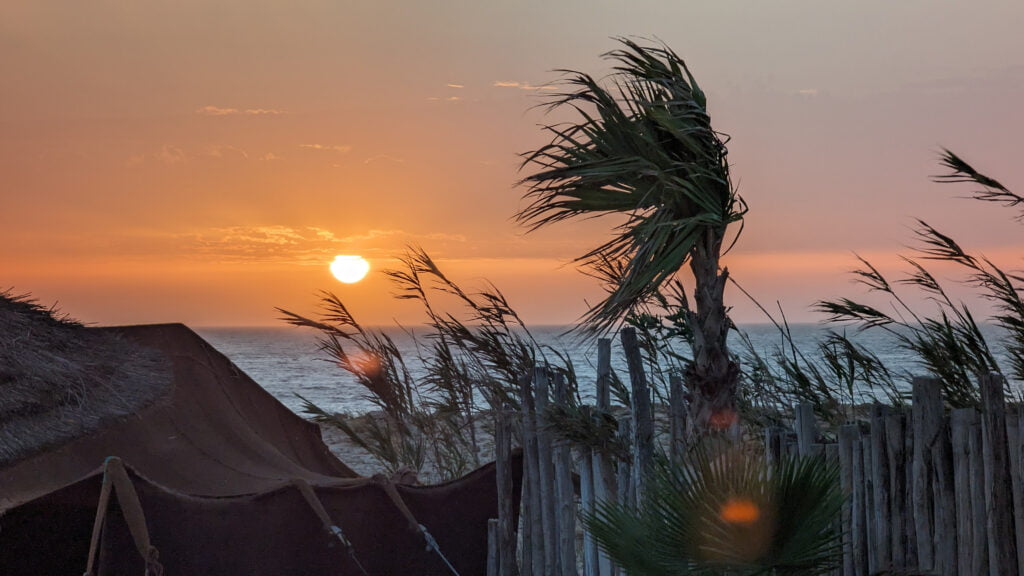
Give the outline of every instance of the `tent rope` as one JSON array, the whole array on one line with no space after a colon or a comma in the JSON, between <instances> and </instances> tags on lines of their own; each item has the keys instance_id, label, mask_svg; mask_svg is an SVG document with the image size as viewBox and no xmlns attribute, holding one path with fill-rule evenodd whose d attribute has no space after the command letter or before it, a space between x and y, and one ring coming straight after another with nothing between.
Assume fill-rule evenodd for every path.
<instances>
[{"instance_id":1,"label":"tent rope","mask_svg":"<svg viewBox=\"0 0 1024 576\"><path fill-rule=\"evenodd\" d=\"M431 552L435 552L441 559L454 576L461 576L441 550L435 538L432 536L424 525L419 523L407 506L396 488L394 483L382 475L378 474L372 478L379 484L380 484L402 515L410 522L410 526L413 531L421 534L427 542L426 551Z\"/></svg>"},{"instance_id":2,"label":"tent rope","mask_svg":"<svg viewBox=\"0 0 1024 576\"><path fill-rule=\"evenodd\" d=\"M97 506L97 514L94 523L86 569L84 576L93 576L95 563L102 530L108 509L111 492L115 492L134 544L145 562L145 576L162 576L163 568L158 559L158 550L151 544L145 518L138 495L121 459L113 455L104 460L104 472L100 495Z\"/></svg>"},{"instance_id":3,"label":"tent rope","mask_svg":"<svg viewBox=\"0 0 1024 576\"><path fill-rule=\"evenodd\" d=\"M339 540L346 549L350 557L361 573L365 576L370 576L356 556L354 547L344 534L342 530L330 517L319 498L305 479L295 478L290 482L297 488L313 511L321 521L325 529Z\"/></svg>"},{"instance_id":4,"label":"tent rope","mask_svg":"<svg viewBox=\"0 0 1024 576\"><path fill-rule=\"evenodd\" d=\"M455 576L461 576L455 568L443 553L434 538L422 524L418 526L427 543L427 551L433 551L438 554L438 555L452 573Z\"/></svg>"}]
</instances>

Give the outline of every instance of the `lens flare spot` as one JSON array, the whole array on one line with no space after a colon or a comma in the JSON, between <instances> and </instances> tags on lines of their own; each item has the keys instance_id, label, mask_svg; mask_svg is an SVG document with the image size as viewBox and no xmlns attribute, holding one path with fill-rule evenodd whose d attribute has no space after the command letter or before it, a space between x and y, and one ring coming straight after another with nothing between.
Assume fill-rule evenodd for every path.
<instances>
[{"instance_id":1,"label":"lens flare spot","mask_svg":"<svg viewBox=\"0 0 1024 576\"><path fill-rule=\"evenodd\" d=\"M708 423L711 428L718 430L724 430L728 429L738 422L738 416L735 411L727 409L719 410L711 414Z\"/></svg>"},{"instance_id":2,"label":"lens flare spot","mask_svg":"<svg viewBox=\"0 0 1024 576\"><path fill-rule=\"evenodd\" d=\"M361 353L352 358L353 366L366 376L372 378L378 378L383 371L383 366L381 360L376 354L368 353Z\"/></svg>"},{"instance_id":3,"label":"lens flare spot","mask_svg":"<svg viewBox=\"0 0 1024 576\"><path fill-rule=\"evenodd\" d=\"M722 505L720 512L720 516L723 521L732 524L752 524L760 518L760 509L755 503L748 499L735 498L731 498Z\"/></svg>"}]
</instances>

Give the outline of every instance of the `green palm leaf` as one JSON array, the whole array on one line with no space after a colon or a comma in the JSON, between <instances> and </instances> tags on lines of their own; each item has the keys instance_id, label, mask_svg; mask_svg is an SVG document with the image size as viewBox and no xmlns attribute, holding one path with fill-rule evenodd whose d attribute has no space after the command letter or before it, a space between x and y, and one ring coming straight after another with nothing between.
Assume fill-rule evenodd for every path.
<instances>
[{"instance_id":1,"label":"green palm leaf","mask_svg":"<svg viewBox=\"0 0 1024 576\"><path fill-rule=\"evenodd\" d=\"M757 456L735 451L711 451L696 449L686 461L673 464L663 463L655 472L642 505L636 510L617 504L604 504L584 520L604 551L631 576L698 575L811 575L827 573L835 567L842 541L836 524L843 500L839 486L837 464L819 459L785 459L771 469Z\"/></svg>"},{"instance_id":2,"label":"green palm leaf","mask_svg":"<svg viewBox=\"0 0 1024 576\"><path fill-rule=\"evenodd\" d=\"M742 220L746 207L731 185L724 136L712 130L704 94L681 58L667 47L641 46L629 39L618 39L624 47L604 55L616 63L608 88L586 73L566 71L566 92L556 95L548 105L552 108L568 107L578 112L579 120L574 124L546 126L553 139L549 144L525 156L524 164L539 170L523 179L529 202L516 218L534 229L572 218L619 214L627 215L627 221L615 228L616 236L576 260L586 267L599 267L603 261L626 259L622 276L606 298L589 310L584 323L598 330L608 329L653 295L686 264L694 252L710 248L716 260L727 225Z\"/></svg>"}]
</instances>

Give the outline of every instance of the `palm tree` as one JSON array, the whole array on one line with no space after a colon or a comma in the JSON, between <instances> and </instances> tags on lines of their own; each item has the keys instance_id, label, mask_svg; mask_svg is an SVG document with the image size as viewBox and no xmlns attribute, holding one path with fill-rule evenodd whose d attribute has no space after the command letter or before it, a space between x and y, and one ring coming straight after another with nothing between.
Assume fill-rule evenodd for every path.
<instances>
[{"instance_id":1,"label":"palm tree","mask_svg":"<svg viewBox=\"0 0 1024 576\"><path fill-rule=\"evenodd\" d=\"M720 416L733 414L739 371L727 348L726 339L730 324L722 297L729 272L719 265L728 226L742 220L747 208L730 181L726 144L728 137L712 129L705 96L682 59L666 46L642 46L628 39L617 39L624 47L603 55L616 63L607 88L585 72L565 71L568 91L555 95L548 107L573 109L579 116L577 122L545 126L553 141L525 156L524 166L535 166L539 170L523 179L529 203L516 217L533 230L571 218L618 214L627 216L610 240L575 260L604 277L612 271L616 280L605 299L593 306L584 318L583 326L599 333L613 327L638 307L657 297L661 288L688 263L695 281L692 308L685 302L685 320L693 336L693 357L684 375L691 394L691 419L700 429L723 420Z\"/></svg>"}]
</instances>

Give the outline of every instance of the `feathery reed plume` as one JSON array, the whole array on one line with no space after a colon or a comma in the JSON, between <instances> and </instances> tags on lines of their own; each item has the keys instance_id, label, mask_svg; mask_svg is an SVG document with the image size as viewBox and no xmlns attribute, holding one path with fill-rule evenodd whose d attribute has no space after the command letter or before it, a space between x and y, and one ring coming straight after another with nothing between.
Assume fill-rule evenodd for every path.
<instances>
[{"instance_id":1,"label":"feathery reed plume","mask_svg":"<svg viewBox=\"0 0 1024 576\"><path fill-rule=\"evenodd\" d=\"M960 282L976 290L980 296L995 304L996 312L989 319L1006 331L1006 350L1013 377L1024 380L1024 301L1021 297L1023 277L1019 274L1006 272L984 257L973 255L960 246L954 239L923 220L918 220L914 233L917 241L916 256L902 258L911 269L905 277L893 283L863 258L859 258L863 267L853 271L858 280L872 292L881 293L889 298L893 310L890 314L875 307L846 298L818 302L815 308L827 314L830 322L855 324L860 330L881 329L892 335L901 347L913 353L922 368L942 381L946 398L953 407L976 405L980 399L974 383L979 375L1004 372L971 309L965 303L954 300L940 281L925 267L924 260L954 264L966 273ZM1016 207L1023 200L996 180L982 174L952 152L945 149L941 161L952 173L934 178L936 182L953 183L971 182L982 186L982 190L974 192L973 197L983 201L999 202L1008 207ZM900 295L897 286L910 286L922 293L933 306L932 316L919 313Z\"/></svg>"},{"instance_id":2,"label":"feathery reed plume","mask_svg":"<svg viewBox=\"0 0 1024 576\"><path fill-rule=\"evenodd\" d=\"M539 344L502 293L492 284L477 292L468 292L444 274L435 261L422 248L410 247L400 259L402 267L384 271L396 289L395 298L419 301L427 317L426 334L418 335L411 330L425 374L420 380L413 379L400 349L386 333L361 326L337 296L325 291L321 295L321 316L316 319L279 309L286 323L320 331L320 348L367 391L367 398L382 410L384 418L369 418L359 427L343 417L327 412L304 398L304 411L320 423L336 426L393 472L406 465L420 472L428 463L444 478L453 478L480 464L480 447L477 432L480 412L506 405L518 408L518 380L539 364L564 374L577 398L575 372L566 356ZM435 296L453 299L464 310L462 315L437 307Z\"/></svg>"}]
</instances>

